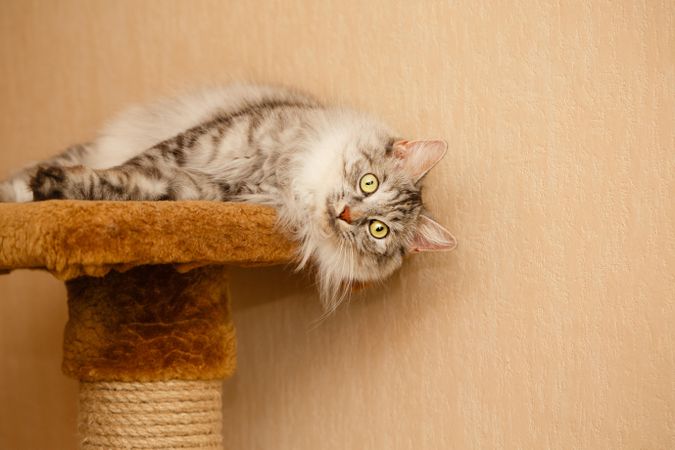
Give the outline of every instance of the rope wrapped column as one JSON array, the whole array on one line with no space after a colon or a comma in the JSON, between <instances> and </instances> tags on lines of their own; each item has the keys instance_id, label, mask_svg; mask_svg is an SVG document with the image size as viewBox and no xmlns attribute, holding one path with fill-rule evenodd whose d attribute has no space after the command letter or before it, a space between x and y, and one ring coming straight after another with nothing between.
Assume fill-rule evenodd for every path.
<instances>
[{"instance_id":1,"label":"rope wrapped column","mask_svg":"<svg viewBox=\"0 0 675 450\"><path fill-rule=\"evenodd\" d=\"M222 438L222 385L220 381L186 381L175 380L166 382L85 382L80 385L78 428L83 450L154 449L221 449L223 445Z\"/></svg>"},{"instance_id":2,"label":"rope wrapped column","mask_svg":"<svg viewBox=\"0 0 675 450\"><path fill-rule=\"evenodd\" d=\"M211 266L180 273L170 266L142 266L123 273L113 272L101 278L82 277L67 282L69 313L65 334L63 371L80 380L78 427L82 450L153 449L222 449L222 379L230 375L235 369L235 335L230 315L226 275L223 267Z\"/></svg>"}]
</instances>

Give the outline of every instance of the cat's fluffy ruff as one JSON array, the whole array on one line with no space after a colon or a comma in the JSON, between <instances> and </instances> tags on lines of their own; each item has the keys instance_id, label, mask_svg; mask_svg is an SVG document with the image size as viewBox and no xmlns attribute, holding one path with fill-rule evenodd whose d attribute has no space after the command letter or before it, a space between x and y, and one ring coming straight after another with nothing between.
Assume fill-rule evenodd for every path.
<instances>
[{"instance_id":1,"label":"cat's fluffy ruff","mask_svg":"<svg viewBox=\"0 0 675 450\"><path fill-rule=\"evenodd\" d=\"M300 242L299 267L311 262L316 268L325 308L330 311L335 309L354 282L369 282L383 279L399 267L405 254L412 251L453 249L455 239L442 227L421 214L422 208L419 180L445 153L443 141L397 141L392 132L374 119L350 110L325 107L306 95L273 87L237 85L158 102L149 106L132 108L111 122L92 143L73 147L39 166L27 169L0 185L0 200L13 201L54 198L141 200L203 199L253 202L272 205L279 211L280 225ZM376 191L367 194L360 190L359 181L367 173L374 174L379 184ZM387 225L389 231L385 238L374 238L369 229L374 220Z\"/></svg>"}]
</instances>

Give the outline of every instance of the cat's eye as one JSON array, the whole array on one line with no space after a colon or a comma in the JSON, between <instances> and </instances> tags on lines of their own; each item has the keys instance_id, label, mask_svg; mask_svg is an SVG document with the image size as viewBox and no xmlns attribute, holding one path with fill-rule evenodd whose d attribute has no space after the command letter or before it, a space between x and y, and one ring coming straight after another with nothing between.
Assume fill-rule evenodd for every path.
<instances>
[{"instance_id":1,"label":"cat's eye","mask_svg":"<svg viewBox=\"0 0 675 450\"><path fill-rule=\"evenodd\" d=\"M382 222L378 220L372 220L369 225L369 230L371 235L377 239L381 239L387 236L389 232L388 226Z\"/></svg>"},{"instance_id":2,"label":"cat's eye","mask_svg":"<svg viewBox=\"0 0 675 450\"><path fill-rule=\"evenodd\" d=\"M375 175L371 173L368 173L361 177L359 184L362 192L366 194L370 194L374 192L378 189L379 185L379 181Z\"/></svg>"}]
</instances>

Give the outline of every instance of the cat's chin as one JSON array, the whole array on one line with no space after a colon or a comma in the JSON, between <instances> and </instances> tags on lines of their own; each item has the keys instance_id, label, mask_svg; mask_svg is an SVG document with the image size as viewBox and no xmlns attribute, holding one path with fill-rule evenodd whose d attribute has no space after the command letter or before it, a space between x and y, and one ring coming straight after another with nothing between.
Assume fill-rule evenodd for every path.
<instances>
[{"instance_id":1,"label":"cat's chin","mask_svg":"<svg viewBox=\"0 0 675 450\"><path fill-rule=\"evenodd\" d=\"M330 232L324 237L315 236L311 241L306 242L305 251L311 254L316 266L322 302L327 313L333 311L354 291L353 286L369 285L374 282L381 282L397 270L401 266L402 260L400 254L383 260L372 254L366 254L359 252L351 242L334 232Z\"/></svg>"}]
</instances>

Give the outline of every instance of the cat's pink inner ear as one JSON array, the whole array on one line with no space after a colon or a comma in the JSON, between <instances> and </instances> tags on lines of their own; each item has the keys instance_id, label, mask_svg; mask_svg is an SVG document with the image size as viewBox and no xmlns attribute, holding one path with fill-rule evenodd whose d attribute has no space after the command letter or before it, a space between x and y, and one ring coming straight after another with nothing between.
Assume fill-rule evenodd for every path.
<instances>
[{"instance_id":1,"label":"cat's pink inner ear","mask_svg":"<svg viewBox=\"0 0 675 450\"><path fill-rule=\"evenodd\" d=\"M401 140L393 143L393 156L399 160L401 168L411 176L416 181L423 177L428 171L440 161L445 154L447 149L447 143L442 140L415 140L411 141Z\"/></svg>"},{"instance_id":2,"label":"cat's pink inner ear","mask_svg":"<svg viewBox=\"0 0 675 450\"><path fill-rule=\"evenodd\" d=\"M441 225L425 215L420 215L418 219L417 229L409 248L409 252L442 251L450 251L457 247L457 240L448 230Z\"/></svg>"}]
</instances>

